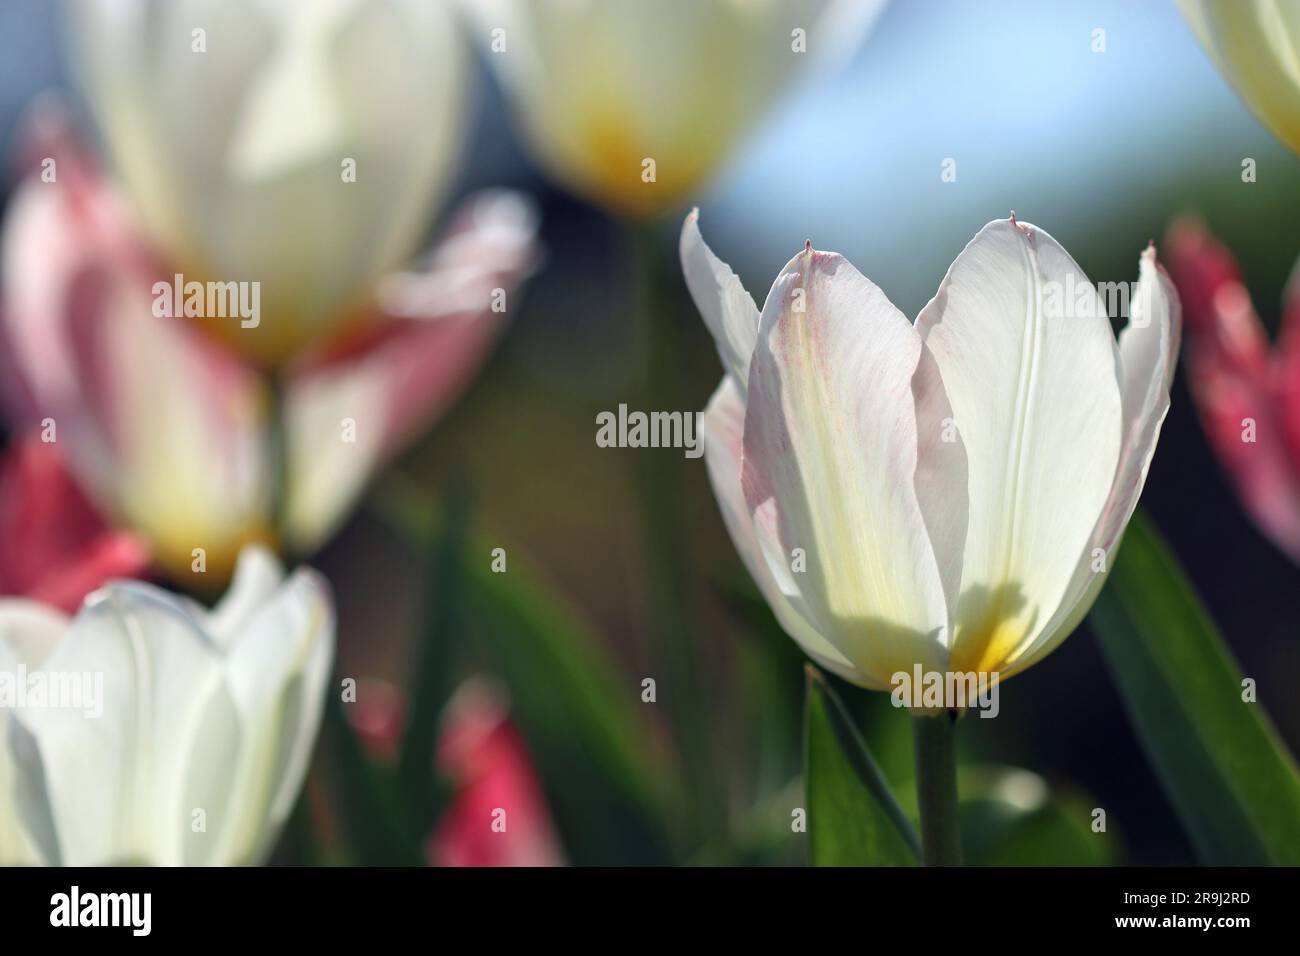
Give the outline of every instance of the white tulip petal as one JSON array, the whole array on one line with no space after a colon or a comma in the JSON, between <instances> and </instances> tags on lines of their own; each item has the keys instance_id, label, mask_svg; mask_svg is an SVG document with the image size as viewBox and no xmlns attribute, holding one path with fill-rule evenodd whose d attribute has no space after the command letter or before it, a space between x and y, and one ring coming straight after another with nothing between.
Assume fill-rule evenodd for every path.
<instances>
[{"instance_id":1,"label":"white tulip petal","mask_svg":"<svg viewBox=\"0 0 1300 956\"><path fill-rule=\"evenodd\" d=\"M942 583L914 486L917 463L917 423L911 384L923 346L914 328L880 291L840 256L809 249L792 259L774 284L763 311L757 345L750 368L742 473L745 497L754 517L756 534L774 577L798 590L818 631L858 668L857 680L865 686L886 687L892 674L918 663L935 670L943 661L947 612ZM807 571L792 575L790 565L795 547L807 553Z\"/></svg>"},{"instance_id":2,"label":"white tulip petal","mask_svg":"<svg viewBox=\"0 0 1300 956\"><path fill-rule=\"evenodd\" d=\"M20 599L0 599L0 676L16 681L23 668L29 672L40 667L68 630L71 618L59 611L36 602ZM0 866L31 865L40 862L43 856L40 848L54 845L51 828L47 826L45 833L29 835L14 811L16 783L8 745L10 707L0 705Z\"/></svg>"},{"instance_id":3,"label":"white tulip petal","mask_svg":"<svg viewBox=\"0 0 1300 956\"><path fill-rule=\"evenodd\" d=\"M911 389L916 409L917 444L916 492L943 584L946 606L949 610L949 623L959 600L963 557L970 508L967 457L936 360L923 342Z\"/></svg>"},{"instance_id":4,"label":"white tulip petal","mask_svg":"<svg viewBox=\"0 0 1300 956\"><path fill-rule=\"evenodd\" d=\"M530 201L516 193L488 189L466 198L426 265L416 271L386 276L376 296L389 315L370 324L374 338L353 353L298 368L286 395L287 463L288 491L282 531L289 544L304 554L316 549L341 523L368 480L411 439L427 430L458 398L489 354L507 315L494 304L505 300L538 261L537 213Z\"/></svg>"},{"instance_id":5,"label":"white tulip petal","mask_svg":"<svg viewBox=\"0 0 1300 956\"><path fill-rule=\"evenodd\" d=\"M254 616L275 594L284 579L284 569L278 557L267 548L253 544L244 548L238 557L231 583L226 593L207 616L207 629L228 652Z\"/></svg>"},{"instance_id":6,"label":"white tulip petal","mask_svg":"<svg viewBox=\"0 0 1300 956\"><path fill-rule=\"evenodd\" d=\"M238 789L239 779L231 772L244 752L269 731L268 727L252 727L242 723L229 685L224 680L215 684L200 718L182 744L185 748L176 765L161 764L165 772L176 773L172 766L180 768L179 817L154 819L152 825L179 832L179 839L170 855L167 845L161 848L155 862L161 864L179 863L188 866L225 865L260 861L234 857L224 853L220 836L240 813L243 795ZM203 821L202 829L195 826L199 812Z\"/></svg>"},{"instance_id":7,"label":"white tulip petal","mask_svg":"<svg viewBox=\"0 0 1300 956\"><path fill-rule=\"evenodd\" d=\"M377 278L409 257L452 178L463 141L468 57L448 3L423 0L314 0L310 3L254 2L250 0L153 0L126 4L76 0L69 23L74 65L126 192L151 238L178 270L205 279L260 283L261 324L226 336L239 348L267 361L285 361L326 330L346 321Z\"/></svg>"},{"instance_id":8,"label":"white tulip petal","mask_svg":"<svg viewBox=\"0 0 1300 956\"><path fill-rule=\"evenodd\" d=\"M304 661L297 679L296 706L286 708L290 723L291 744L288 750L289 759L281 772L269 813L269 826L277 830L288 819L308 769L323 715L327 686L334 657L336 620L333 604L327 584L321 576L301 573L289 583L301 595L306 594L305 603L313 609L311 623L315 630L309 637Z\"/></svg>"},{"instance_id":9,"label":"white tulip petal","mask_svg":"<svg viewBox=\"0 0 1300 956\"><path fill-rule=\"evenodd\" d=\"M104 314L88 338L90 372L85 379L100 386L93 395L106 424L91 436L103 446L106 469L85 463L80 472L107 476L100 497L114 503L123 520L149 537L161 562L173 570L189 567L195 546L203 547L210 570L235 557L242 542L265 536L264 524L271 500L264 395L256 378L175 318L157 318L150 312L145 288L135 288ZM87 454L73 444L73 460L81 462ZM98 421L97 415L84 415L87 432Z\"/></svg>"},{"instance_id":10,"label":"white tulip petal","mask_svg":"<svg viewBox=\"0 0 1300 956\"><path fill-rule=\"evenodd\" d=\"M1300 7L1291 0L1179 0L1179 4L1192 28L1223 74L1229 80L1258 118L1292 149L1300 148Z\"/></svg>"},{"instance_id":11,"label":"white tulip petal","mask_svg":"<svg viewBox=\"0 0 1300 956\"><path fill-rule=\"evenodd\" d=\"M46 674L81 680L82 694L97 683L102 692L91 700L27 703L11 716L0 762L0 857L8 862L97 865L134 862L161 865L249 864L263 861L300 791L320 721L334 643L334 614L327 584L314 571L302 570L283 583L277 560L267 552L251 548L242 556L233 593L210 615L193 602L137 582L116 582L89 597L74 621L0 601L0 636L22 626L21 644L28 648L53 645L40 664ZM15 658L8 641L0 641L0 667Z\"/></svg>"},{"instance_id":12,"label":"white tulip petal","mask_svg":"<svg viewBox=\"0 0 1300 956\"><path fill-rule=\"evenodd\" d=\"M817 664L853 682L853 664L820 635L808 620L797 590L787 595L774 577L758 545L749 508L746 504L741 483L741 471L745 410L739 387L733 377L726 376L715 392L703 417L701 431L705 462L713 489L720 505L724 523L745 566L783 628Z\"/></svg>"},{"instance_id":13,"label":"white tulip petal","mask_svg":"<svg viewBox=\"0 0 1300 956\"><path fill-rule=\"evenodd\" d=\"M970 506L950 666L959 671L1001 671L1013 664L1045 626L1067 594L1075 569L1110 493L1120 452L1122 416L1115 343L1102 302L1080 268L1053 238L1033 226L1003 220L986 225L955 260L936 295L917 319L917 328L936 361L967 456Z\"/></svg>"},{"instance_id":14,"label":"white tulip petal","mask_svg":"<svg viewBox=\"0 0 1300 956\"><path fill-rule=\"evenodd\" d=\"M742 403L747 386L749 366L759 330L759 310L735 273L711 251L700 235L697 208L686 217L680 238L679 251L686 282L693 299L715 341L724 368L738 385Z\"/></svg>"},{"instance_id":15,"label":"white tulip petal","mask_svg":"<svg viewBox=\"0 0 1300 956\"><path fill-rule=\"evenodd\" d=\"M1020 671L1048 654L1076 628L1101 590L1145 483L1165 415L1170 407L1170 390L1180 344L1181 312L1177 295L1168 276L1158 267L1153 246L1142 253L1139 262L1139 281L1131 308L1131 319L1119 337L1123 419L1123 444L1113 486L1085 553L1081 556L1067 597L1052 620L1009 673Z\"/></svg>"},{"instance_id":16,"label":"white tulip petal","mask_svg":"<svg viewBox=\"0 0 1300 956\"><path fill-rule=\"evenodd\" d=\"M0 598L0 670L14 670L20 664L29 669L40 667L45 659L55 648L71 624L71 618L59 610L37 602L19 598ZM0 719L5 712L0 708Z\"/></svg>"},{"instance_id":17,"label":"white tulip petal","mask_svg":"<svg viewBox=\"0 0 1300 956\"><path fill-rule=\"evenodd\" d=\"M336 30L344 28L357 0L316 0L307 4L285 4L272 1L260 3L260 12L267 24L275 24L280 40L252 83L229 145L229 162L236 175L250 180L270 179L322 155L340 156L346 152L344 121L338 109L330 67L330 53Z\"/></svg>"},{"instance_id":18,"label":"white tulip petal","mask_svg":"<svg viewBox=\"0 0 1300 956\"><path fill-rule=\"evenodd\" d=\"M17 712L11 727L11 747L19 762L18 813L34 833L52 829L59 843L49 862L92 865L119 862L173 863L186 859L191 813L196 807L211 811L224 805L229 795L229 774L216 772L196 779L191 764L233 751L223 737L239 730L226 719L232 706L223 683L220 648L195 625L197 610L190 604L150 587L126 583L111 585L90 598L67 635L45 661L45 670L56 673L103 675L103 713L96 718L76 709L30 708Z\"/></svg>"},{"instance_id":19,"label":"white tulip petal","mask_svg":"<svg viewBox=\"0 0 1300 956\"><path fill-rule=\"evenodd\" d=\"M239 809L232 817L242 826L223 834L223 856L239 862L258 862L286 818L302 785L322 713L325 680L332 655L334 626L332 607L325 581L312 571L298 571L234 635L229 660L228 679L240 720L249 741L233 769L235 801Z\"/></svg>"},{"instance_id":20,"label":"white tulip petal","mask_svg":"<svg viewBox=\"0 0 1300 956\"><path fill-rule=\"evenodd\" d=\"M816 64L843 62L883 7L883 0L762 0L755 2L556 0L459 0L490 53L486 59L498 72L528 142L541 164L576 191L624 213L643 214L664 209L686 198L717 169L801 73ZM656 178L651 185L641 180L643 158L656 160ZM795 28L807 46L801 51L794 43Z\"/></svg>"},{"instance_id":21,"label":"white tulip petal","mask_svg":"<svg viewBox=\"0 0 1300 956\"><path fill-rule=\"evenodd\" d=\"M40 752L30 734L20 722L14 719L0 720L0 747L5 755L0 760L0 795L6 803L0 806L0 865L58 865L61 858L57 832Z\"/></svg>"}]
</instances>

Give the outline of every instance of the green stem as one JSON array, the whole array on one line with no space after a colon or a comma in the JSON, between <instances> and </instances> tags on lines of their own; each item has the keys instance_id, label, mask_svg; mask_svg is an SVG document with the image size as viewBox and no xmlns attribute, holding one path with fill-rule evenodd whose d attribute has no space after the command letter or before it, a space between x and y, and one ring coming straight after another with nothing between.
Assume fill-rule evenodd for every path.
<instances>
[{"instance_id":1,"label":"green stem","mask_svg":"<svg viewBox=\"0 0 1300 956\"><path fill-rule=\"evenodd\" d=\"M927 866L960 866L962 861L958 806L957 771L955 745L956 716L947 713L935 715L918 715L913 718L913 724L923 863Z\"/></svg>"},{"instance_id":2,"label":"green stem","mask_svg":"<svg viewBox=\"0 0 1300 956\"><path fill-rule=\"evenodd\" d=\"M277 369L267 374L267 384L269 408L268 453L271 475L269 522L276 541L276 546L283 560L288 563L287 505L289 472L286 384L281 372Z\"/></svg>"},{"instance_id":3,"label":"green stem","mask_svg":"<svg viewBox=\"0 0 1300 956\"><path fill-rule=\"evenodd\" d=\"M462 574L470 507L470 486L462 473L455 470L447 483L439 531L423 544L424 555L421 624L411 666L412 677L408 685L409 714L398 765L398 775L412 815L422 832L432 826L444 809L450 792L446 781L440 778L434 764L440 717L454 690L454 677L464 621L462 603L466 586Z\"/></svg>"}]
</instances>

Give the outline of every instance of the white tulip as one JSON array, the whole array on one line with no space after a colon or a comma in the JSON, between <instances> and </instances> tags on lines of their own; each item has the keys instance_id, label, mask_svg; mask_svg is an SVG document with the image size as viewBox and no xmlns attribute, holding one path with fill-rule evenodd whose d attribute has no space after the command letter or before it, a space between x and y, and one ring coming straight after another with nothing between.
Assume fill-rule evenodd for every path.
<instances>
[{"instance_id":1,"label":"white tulip","mask_svg":"<svg viewBox=\"0 0 1300 956\"><path fill-rule=\"evenodd\" d=\"M1141 255L1130 323L1117 344L1097 290L1060 245L1034 226L1009 220L992 221L967 245L914 325L841 256L805 248L778 275L761 313L733 273L703 244L694 212L685 222L680 250L688 286L718 346L726 374L706 413L703 430L709 475L736 548L785 629L819 664L862 686L885 690L899 671L976 672L1008 677L1041 659L1072 631L1095 599L1138 498L1168 404L1181 320L1176 296L1150 248Z\"/></svg>"},{"instance_id":2,"label":"white tulip","mask_svg":"<svg viewBox=\"0 0 1300 956\"><path fill-rule=\"evenodd\" d=\"M375 279L411 254L450 180L463 138L467 59L451 13L442 0L316 0L306 3L269 0L69 0L68 9L74 60L110 154L137 214L168 261L189 280L261 282L261 326L240 330L237 323L213 323L238 346L266 362L286 359L322 330L354 317Z\"/></svg>"},{"instance_id":3,"label":"white tulip","mask_svg":"<svg viewBox=\"0 0 1300 956\"><path fill-rule=\"evenodd\" d=\"M266 857L301 788L319 726L334 644L334 616L327 585L314 571L298 571L286 581L276 559L265 550L250 547L241 558L232 590L212 612L151 585L117 581L89 597L74 619L25 601L0 601L0 676L26 674L26 685L72 681L80 688L80 701L45 699L0 712L0 863L214 865L259 863Z\"/></svg>"},{"instance_id":4,"label":"white tulip","mask_svg":"<svg viewBox=\"0 0 1300 956\"><path fill-rule=\"evenodd\" d=\"M771 107L796 73L813 61L834 62L850 52L884 6L882 0L490 0L460 0L473 23L490 65L498 71L530 146L551 175L580 194L623 214L644 215L675 206L706 180Z\"/></svg>"},{"instance_id":5,"label":"white tulip","mask_svg":"<svg viewBox=\"0 0 1300 956\"><path fill-rule=\"evenodd\" d=\"M1300 152L1300 58L1300 5L1291 0L1178 0L1179 5L1198 38L1225 77L1232 83L1251 110L1274 134L1293 150Z\"/></svg>"}]
</instances>

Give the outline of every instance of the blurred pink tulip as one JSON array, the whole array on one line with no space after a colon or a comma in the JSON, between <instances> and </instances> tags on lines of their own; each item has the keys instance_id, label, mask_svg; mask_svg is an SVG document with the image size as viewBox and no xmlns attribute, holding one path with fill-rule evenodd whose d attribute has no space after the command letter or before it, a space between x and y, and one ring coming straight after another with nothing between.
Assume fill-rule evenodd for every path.
<instances>
[{"instance_id":1,"label":"blurred pink tulip","mask_svg":"<svg viewBox=\"0 0 1300 956\"><path fill-rule=\"evenodd\" d=\"M402 691L385 680L366 678L360 682L355 703L346 710L353 728L372 760L385 764L391 764L397 760L404 734L407 711L406 698Z\"/></svg>"},{"instance_id":2,"label":"blurred pink tulip","mask_svg":"<svg viewBox=\"0 0 1300 956\"><path fill-rule=\"evenodd\" d=\"M1290 285L1278 344L1271 345L1230 252L1198 220L1180 219L1170 227L1166 242L1168 268L1183 302L1186 319L1188 380L1208 439L1244 505L1261 530L1294 560L1300 562L1300 291L1294 278Z\"/></svg>"},{"instance_id":3,"label":"blurred pink tulip","mask_svg":"<svg viewBox=\"0 0 1300 956\"><path fill-rule=\"evenodd\" d=\"M431 863L440 866L556 866L564 864L542 793L520 735L508 718L506 701L489 684L472 680L462 686L448 707L438 749L438 766L456 785L456 793L425 850Z\"/></svg>"},{"instance_id":4,"label":"blurred pink tulip","mask_svg":"<svg viewBox=\"0 0 1300 956\"><path fill-rule=\"evenodd\" d=\"M469 679L459 689L445 711L437 752L437 767L453 785L454 794L426 846L426 858L431 865L488 867L564 865L564 860L536 774L521 736L508 718L508 705L502 693L481 679ZM349 709L355 729L375 759L391 763L396 757L404 730L406 702L402 692L386 682L373 680L362 684L356 704Z\"/></svg>"},{"instance_id":5,"label":"blurred pink tulip","mask_svg":"<svg viewBox=\"0 0 1300 956\"><path fill-rule=\"evenodd\" d=\"M253 368L205 334L200 324L230 320L155 316L154 282L171 282L174 270L141 242L117 197L59 121L46 115L38 122L35 154L56 159L54 182L33 173L16 189L0 241L0 363L8 373L0 390L15 424L26 427L53 418L71 468L103 511L148 537L162 568L188 573L196 548L202 548L210 581L224 581L242 544L271 540L272 478L268 390ZM343 341L323 342L285 371L286 487L283 498L282 546L309 553L334 531L371 476L403 445L451 406L483 362L503 325L506 297L536 261L535 216L525 200L497 191L468 198L421 271L385 277L375 288L370 319Z\"/></svg>"},{"instance_id":6,"label":"blurred pink tulip","mask_svg":"<svg viewBox=\"0 0 1300 956\"><path fill-rule=\"evenodd\" d=\"M108 529L64 467L54 446L34 436L15 443L0 460L0 595L28 597L74 613L86 595L112 578L140 576L149 562L146 544L136 536Z\"/></svg>"}]
</instances>

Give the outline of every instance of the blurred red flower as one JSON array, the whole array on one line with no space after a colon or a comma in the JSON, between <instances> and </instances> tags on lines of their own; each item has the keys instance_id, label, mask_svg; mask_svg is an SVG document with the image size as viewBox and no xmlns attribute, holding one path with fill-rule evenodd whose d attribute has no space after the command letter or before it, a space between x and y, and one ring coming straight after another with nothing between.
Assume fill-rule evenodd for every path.
<instances>
[{"instance_id":1,"label":"blurred red flower","mask_svg":"<svg viewBox=\"0 0 1300 956\"><path fill-rule=\"evenodd\" d=\"M54 445L32 435L13 444L0 459L0 595L19 595L47 603L73 613L86 595L111 578L140 576L149 562L148 548L140 537L108 528L65 468Z\"/></svg>"},{"instance_id":2,"label":"blurred red flower","mask_svg":"<svg viewBox=\"0 0 1300 956\"><path fill-rule=\"evenodd\" d=\"M508 704L503 693L482 679L469 679L459 689L445 710L436 756L438 770L450 781L455 791L424 850L429 865L489 867L520 866L560 866L565 862L536 773L522 738L508 716ZM354 726L373 758L387 763L395 760L405 727L407 704L401 691L384 682L371 680L361 685L356 704L348 709Z\"/></svg>"},{"instance_id":3,"label":"blurred red flower","mask_svg":"<svg viewBox=\"0 0 1300 956\"><path fill-rule=\"evenodd\" d=\"M1288 287L1279 341L1272 345L1251 301L1233 255L1198 220L1180 219L1170 227L1165 244L1166 265L1183 303L1187 344L1186 357L1190 386L1209 442L1234 485L1241 501L1260 529L1294 560L1300 562L1300 288L1294 278Z\"/></svg>"}]
</instances>

